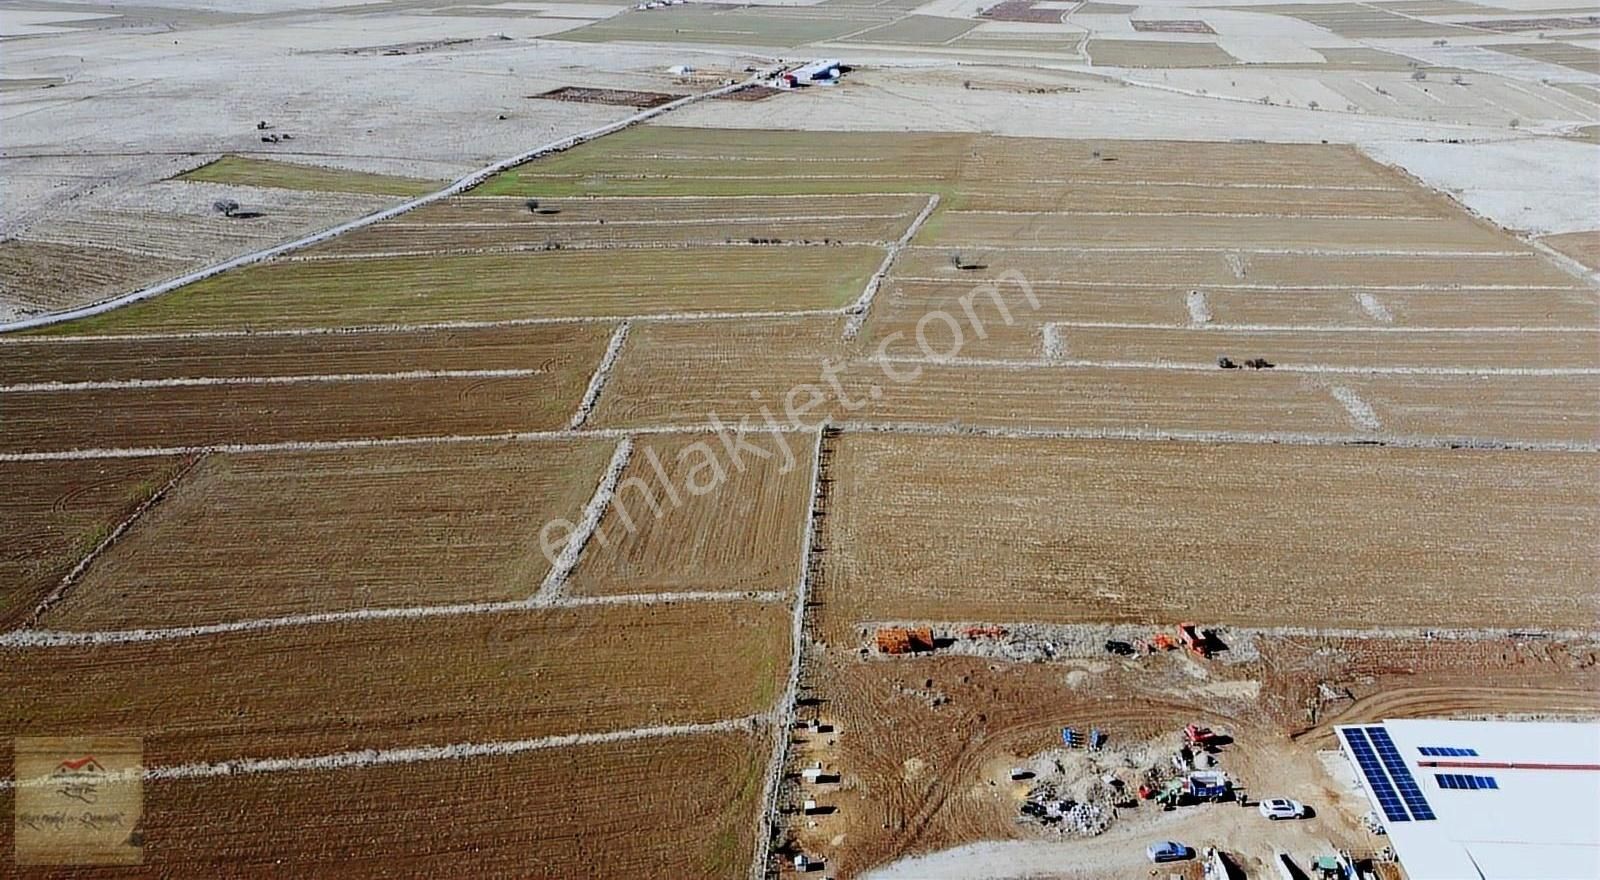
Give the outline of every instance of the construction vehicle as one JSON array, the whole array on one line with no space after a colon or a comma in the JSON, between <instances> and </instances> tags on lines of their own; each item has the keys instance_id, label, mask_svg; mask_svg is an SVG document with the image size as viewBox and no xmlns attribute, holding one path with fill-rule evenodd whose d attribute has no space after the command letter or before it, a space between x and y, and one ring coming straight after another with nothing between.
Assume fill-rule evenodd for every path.
<instances>
[{"instance_id":1,"label":"construction vehicle","mask_svg":"<svg viewBox=\"0 0 1600 880\"><path fill-rule=\"evenodd\" d=\"M1177 628L1179 640L1184 647L1198 656L1205 658L1210 656L1210 636L1194 622L1179 623Z\"/></svg>"},{"instance_id":2,"label":"construction vehicle","mask_svg":"<svg viewBox=\"0 0 1600 880\"><path fill-rule=\"evenodd\" d=\"M908 628L904 627L883 627L877 630L875 638L876 646L882 654L899 655L933 650L935 646L933 635L929 627Z\"/></svg>"},{"instance_id":3,"label":"construction vehicle","mask_svg":"<svg viewBox=\"0 0 1600 880\"><path fill-rule=\"evenodd\" d=\"M1221 744L1223 737L1209 728L1194 724L1188 724L1183 731L1184 741L1189 746L1205 750L1214 748Z\"/></svg>"},{"instance_id":4,"label":"construction vehicle","mask_svg":"<svg viewBox=\"0 0 1600 880\"><path fill-rule=\"evenodd\" d=\"M1197 771L1189 774L1187 781L1188 794L1197 801L1219 802L1228 796L1230 783L1226 775L1219 771Z\"/></svg>"},{"instance_id":5,"label":"construction vehicle","mask_svg":"<svg viewBox=\"0 0 1600 880\"><path fill-rule=\"evenodd\" d=\"M1136 643L1137 650L1143 653L1150 654L1165 651L1169 651L1177 647L1177 642L1169 635L1165 633L1157 633L1147 640L1141 640Z\"/></svg>"}]
</instances>

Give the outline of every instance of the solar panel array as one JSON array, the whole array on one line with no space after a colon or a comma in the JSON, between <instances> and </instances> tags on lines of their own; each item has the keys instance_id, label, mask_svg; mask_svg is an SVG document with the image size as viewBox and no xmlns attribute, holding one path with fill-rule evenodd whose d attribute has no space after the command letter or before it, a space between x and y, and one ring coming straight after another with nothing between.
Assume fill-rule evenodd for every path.
<instances>
[{"instance_id":1,"label":"solar panel array","mask_svg":"<svg viewBox=\"0 0 1600 880\"><path fill-rule=\"evenodd\" d=\"M1365 728L1380 758L1393 780L1413 819L1420 821L1431 820L1436 818L1421 790L1385 727L1378 726Z\"/></svg>"},{"instance_id":2,"label":"solar panel array","mask_svg":"<svg viewBox=\"0 0 1600 880\"><path fill-rule=\"evenodd\" d=\"M1435 779L1441 789L1473 790L1498 789L1498 783L1494 777L1457 774L1435 774Z\"/></svg>"},{"instance_id":3,"label":"solar panel array","mask_svg":"<svg viewBox=\"0 0 1600 880\"><path fill-rule=\"evenodd\" d=\"M1432 757L1476 757L1480 754L1475 749L1454 747L1419 747L1418 750L1422 755Z\"/></svg>"},{"instance_id":4,"label":"solar panel array","mask_svg":"<svg viewBox=\"0 0 1600 880\"><path fill-rule=\"evenodd\" d=\"M1339 730L1387 821L1395 822L1435 820L1436 817L1384 727L1344 727Z\"/></svg>"}]
</instances>

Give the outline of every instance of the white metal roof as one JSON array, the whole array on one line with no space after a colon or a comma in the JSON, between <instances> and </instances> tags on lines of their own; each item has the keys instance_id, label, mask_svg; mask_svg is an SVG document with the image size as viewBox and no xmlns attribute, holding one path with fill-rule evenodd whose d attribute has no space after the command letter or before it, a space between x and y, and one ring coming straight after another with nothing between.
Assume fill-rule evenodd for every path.
<instances>
[{"instance_id":1,"label":"white metal roof","mask_svg":"<svg viewBox=\"0 0 1600 880\"><path fill-rule=\"evenodd\" d=\"M1340 727L1340 746L1354 763L1356 759L1344 728L1384 729L1409 773L1426 805L1406 803L1408 820L1383 819L1391 844L1411 880L1592 880L1600 877L1600 723L1492 722L1416 719ZM1385 816L1373 786L1363 778L1363 784L1380 817ZM1472 778L1469 786L1465 779L1438 779L1441 774ZM1389 775L1398 790L1401 781Z\"/></svg>"}]
</instances>

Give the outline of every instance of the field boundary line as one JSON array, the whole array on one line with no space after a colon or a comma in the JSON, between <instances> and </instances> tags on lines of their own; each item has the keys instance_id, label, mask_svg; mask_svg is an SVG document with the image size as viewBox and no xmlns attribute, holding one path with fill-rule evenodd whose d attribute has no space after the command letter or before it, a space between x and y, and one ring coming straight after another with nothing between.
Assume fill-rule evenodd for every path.
<instances>
[{"instance_id":1,"label":"field boundary line","mask_svg":"<svg viewBox=\"0 0 1600 880\"><path fill-rule=\"evenodd\" d=\"M772 216L766 215L719 217L699 217L627 220L575 220L519 222L498 221L414 222L397 221L385 225L389 229L525 229L627 227L641 226L650 227L666 226L671 227L720 224L725 223L769 223L852 220L859 219L900 219L911 215L908 211L896 213L785 215Z\"/></svg>"},{"instance_id":2,"label":"field boundary line","mask_svg":"<svg viewBox=\"0 0 1600 880\"><path fill-rule=\"evenodd\" d=\"M144 288L85 306L0 324L0 333L36 328L100 314L177 289L222 273L286 254L395 217L470 189L505 171L549 154L561 152L683 107L735 91L759 81L762 75L758 72L737 83L687 96L653 108L649 108L619 120L564 137L476 170L433 192L293 240L243 254Z\"/></svg>"},{"instance_id":3,"label":"field boundary line","mask_svg":"<svg viewBox=\"0 0 1600 880\"><path fill-rule=\"evenodd\" d=\"M763 722L760 715L752 715L711 722L646 727L591 733L562 734L531 739L346 751L307 757L233 759L214 763L200 763L141 768L135 772L147 781L198 779L284 772L361 769L388 765L515 755L527 752L567 747L613 743L644 739L751 730ZM29 781L6 778L0 780L0 790L28 785Z\"/></svg>"},{"instance_id":4,"label":"field boundary line","mask_svg":"<svg viewBox=\"0 0 1600 880\"><path fill-rule=\"evenodd\" d=\"M424 606L361 609L311 613L177 627L119 630L73 631L21 628L0 634L0 648L35 649L153 642L337 623L451 617L624 605L669 605L677 603L719 602L739 603L743 602L766 603L780 602L788 598L787 592L759 591L685 591L665 593L624 594L558 598L536 606L530 599Z\"/></svg>"},{"instance_id":5,"label":"field boundary line","mask_svg":"<svg viewBox=\"0 0 1600 880\"><path fill-rule=\"evenodd\" d=\"M1571 442L1435 435L1387 435L1380 437L1283 431L1216 431L1150 428L1044 429L1001 425L940 425L935 422L892 421L845 421L832 424L842 431L988 437L1045 437L1059 439L1220 442L1311 446L1379 443L1410 448L1480 448L1586 452L1600 450L1600 442ZM167 457L207 453L236 454L298 453L453 444L546 442L715 433L727 425L685 423L680 425L595 428L474 435L440 435L412 437L159 447L98 448L0 453L0 463L33 463L55 461ZM1063 362L1008 362L1015 368L1056 367ZM779 433L808 433L804 429L779 425ZM950 362L927 361L931 366Z\"/></svg>"},{"instance_id":6,"label":"field boundary line","mask_svg":"<svg viewBox=\"0 0 1600 880\"><path fill-rule=\"evenodd\" d=\"M929 358L905 356L875 356L868 359L868 363L906 364L924 366L954 366L1020 370L1035 368L1078 369L1141 370L1176 372L1222 372L1215 362L1181 361L1059 360L983 358ZM1269 368L1271 372L1288 373L1381 375L1496 376L1552 377L1557 376L1600 376L1600 366L1588 367L1460 367L1339 365L1278 363Z\"/></svg>"},{"instance_id":7,"label":"field boundary line","mask_svg":"<svg viewBox=\"0 0 1600 880\"><path fill-rule=\"evenodd\" d=\"M63 600L71 590L82 578L97 559L112 547L146 512L159 503L205 459L205 453L194 455L178 467L172 476L141 502L94 547L63 576L52 591L44 597L23 622L23 628L32 627L53 607Z\"/></svg>"},{"instance_id":8,"label":"field boundary line","mask_svg":"<svg viewBox=\"0 0 1600 880\"><path fill-rule=\"evenodd\" d=\"M1367 431L1381 431L1382 423L1374 410L1355 390L1343 385L1329 387L1329 392L1346 410L1352 423L1359 429Z\"/></svg>"},{"instance_id":9,"label":"field boundary line","mask_svg":"<svg viewBox=\"0 0 1600 880\"><path fill-rule=\"evenodd\" d=\"M699 201L779 200L786 199L811 202L816 200L903 197L919 194L902 191L883 191L885 192L835 193L741 194L668 195L660 194L618 195L580 195L560 197L558 201L595 202L606 201L629 202L658 201ZM462 194L451 198L457 201L482 201L503 200L527 201L527 196L505 195L482 195Z\"/></svg>"},{"instance_id":10,"label":"field boundary line","mask_svg":"<svg viewBox=\"0 0 1600 880\"><path fill-rule=\"evenodd\" d=\"M568 425L568 430L576 430L582 428L596 406L629 334L631 325L629 321L623 321L616 328L613 333L603 356L592 375L584 395Z\"/></svg>"},{"instance_id":11,"label":"field boundary line","mask_svg":"<svg viewBox=\"0 0 1600 880\"><path fill-rule=\"evenodd\" d=\"M568 537L539 588L529 601L535 605L547 605L553 600L561 597L568 579L577 565L588 542L598 529L602 518L610 506L618 480L631 459L633 448L633 436L623 436L618 442L593 495L585 507L583 516L576 528Z\"/></svg>"},{"instance_id":12,"label":"field boundary line","mask_svg":"<svg viewBox=\"0 0 1600 880\"><path fill-rule=\"evenodd\" d=\"M291 385L295 384L371 382L475 378L522 378L545 374L545 370L535 368L444 370L418 370L383 373L310 374L277 376L195 377L179 377L156 379L91 380L74 382L41 382L0 385L0 394L192 387Z\"/></svg>"},{"instance_id":13,"label":"field boundary line","mask_svg":"<svg viewBox=\"0 0 1600 880\"><path fill-rule=\"evenodd\" d=\"M829 422L825 422L817 428L806 516L801 528L799 565L791 625L791 655L785 690L771 712L774 739L773 753L766 771L757 828L756 846L750 872L750 880L764 880L771 855L771 843L777 820L779 791L795 719L802 660L805 649L805 615L810 583L811 561L816 531L817 501L822 484L821 475L825 440L830 430Z\"/></svg>"},{"instance_id":14,"label":"field boundary line","mask_svg":"<svg viewBox=\"0 0 1600 880\"><path fill-rule=\"evenodd\" d=\"M1594 334L1600 337L1600 326L1488 326L1462 327L1390 325L1386 326L1358 325L1298 325L1207 323L1203 325L1172 323L1101 321L1051 321L1050 326L1092 329L1175 330L1210 332L1265 332L1332 333L1447 334L1455 333L1472 334L1562 333Z\"/></svg>"},{"instance_id":15,"label":"field boundary line","mask_svg":"<svg viewBox=\"0 0 1600 880\"><path fill-rule=\"evenodd\" d=\"M258 330L230 329L49 336L0 336L0 345L29 345L179 340L331 336L444 331L551 325L632 322L694 322L832 317L844 315L847 308L776 311L679 312L553 317L546 316L504 319L439 321L408 324L387 324L267 329Z\"/></svg>"},{"instance_id":16,"label":"field boundary line","mask_svg":"<svg viewBox=\"0 0 1600 880\"><path fill-rule=\"evenodd\" d=\"M916 216L901 236L887 247L885 256L877 271L870 278L858 299L847 310L850 315L841 337L846 340L852 339L858 334L866 319L872 303L900 253L908 245L941 202L937 193L930 195L924 208Z\"/></svg>"}]
</instances>

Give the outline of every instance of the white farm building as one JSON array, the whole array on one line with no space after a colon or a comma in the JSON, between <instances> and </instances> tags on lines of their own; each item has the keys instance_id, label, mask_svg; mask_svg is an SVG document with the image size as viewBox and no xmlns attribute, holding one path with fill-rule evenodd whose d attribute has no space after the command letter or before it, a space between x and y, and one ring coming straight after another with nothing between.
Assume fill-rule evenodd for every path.
<instances>
[{"instance_id":1,"label":"white farm building","mask_svg":"<svg viewBox=\"0 0 1600 880\"><path fill-rule=\"evenodd\" d=\"M1600 723L1494 722L1439 720L1387 720L1380 723L1338 726L1339 745L1352 764L1402 866L1411 880L1563 880L1600 878Z\"/></svg>"}]
</instances>

